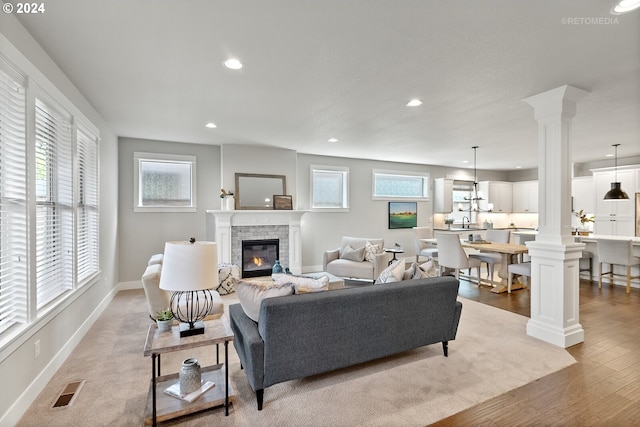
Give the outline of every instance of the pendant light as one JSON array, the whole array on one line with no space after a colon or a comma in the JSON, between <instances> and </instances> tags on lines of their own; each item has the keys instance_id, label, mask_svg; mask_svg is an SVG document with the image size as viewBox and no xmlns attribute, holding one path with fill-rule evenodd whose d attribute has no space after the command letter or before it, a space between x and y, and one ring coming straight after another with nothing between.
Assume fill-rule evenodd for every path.
<instances>
[{"instance_id":1,"label":"pendant light","mask_svg":"<svg viewBox=\"0 0 640 427\"><path fill-rule=\"evenodd\" d=\"M479 202L485 200L482 196L481 192L478 190L477 169L477 152L478 146L473 146L472 148L474 151L474 179L471 197L464 197L464 201L465 200L470 202L469 211L482 212L491 212L493 209L493 204L488 202L487 206L487 210L479 209ZM460 211L464 210L461 204L459 204L458 209Z\"/></svg>"},{"instance_id":2,"label":"pendant light","mask_svg":"<svg viewBox=\"0 0 640 427\"><path fill-rule=\"evenodd\" d=\"M614 178L614 182L611 183L611 189L605 194L604 199L607 200L620 200L629 199L628 194L621 189L621 183L617 181L617 147L621 144L612 144L615 148L615 159Z\"/></svg>"}]
</instances>

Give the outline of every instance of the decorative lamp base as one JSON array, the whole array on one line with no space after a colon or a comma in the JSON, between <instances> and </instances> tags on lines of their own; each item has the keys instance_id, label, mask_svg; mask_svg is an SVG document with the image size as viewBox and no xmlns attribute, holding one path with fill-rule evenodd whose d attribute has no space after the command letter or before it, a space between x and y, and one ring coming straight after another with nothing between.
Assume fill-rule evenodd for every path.
<instances>
[{"instance_id":1,"label":"decorative lamp base","mask_svg":"<svg viewBox=\"0 0 640 427\"><path fill-rule=\"evenodd\" d=\"M193 329L191 328L189 323L179 323L180 336L181 338L195 335L204 334L204 321L198 321L194 323Z\"/></svg>"}]
</instances>

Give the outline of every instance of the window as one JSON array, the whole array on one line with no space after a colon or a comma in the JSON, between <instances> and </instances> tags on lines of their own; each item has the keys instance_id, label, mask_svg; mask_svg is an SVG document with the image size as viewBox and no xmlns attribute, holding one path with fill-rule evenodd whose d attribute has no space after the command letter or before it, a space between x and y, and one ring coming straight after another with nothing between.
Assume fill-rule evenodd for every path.
<instances>
[{"instance_id":1,"label":"window","mask_svg":"<svg viewBox=\"0 0 640 427\"><path fill-rule=\"evenodd\" d=\"M329 210L338 211L344 211L349 208L348 199L348 176L349 172L348 168L344 168L328 166L323 166L311 165L311 209L327 211Z\"/></svg>"},{"instance_id":2,"label":"window","mask_svg":"<svg viewBox=\"0 0 640 427\"><path fill-rule=\"evenodd\" d=\"M429 173L422 174L387 171L379 171L373 170L373 189L372 196L374 200L387 199L393 198L396 199L428 200L429 196Z\"/></svg>"},{"instance_id":3,"label":"window","mask_svg":"<svg viewBox=\"0 0 640 427\"><path fill-rule=\"evenodd\" d=\"M50 101L46 102L36 98L35 125L36 131L34 164L36 175L36 264L37 308L39 309L67 291L73 288L74 243L73 234L73 183L72 160L72 134L71 117Z\"/></svg>"},{"instance_id":4,"label":"window","mask_svg":"<svg viewBox=\"0 0 640 427\"><path fill-rule=\"evenodd\" d=\"M72 114L70 110L78 111L67 100L50 96L33 81L0 57L0 345L45 314L78 288L95 280L99 272L99 132L79 114Z\"/></svg>"},{"instance_id":5,"label":"window","mask_svg":"<svg viewBox=\"0 0 640 427\"><path fill-rule=\"evenodd\" d=\"M134 211L139 212L196 212L196 188L195 184L196 168L196 157L151 153L134 153L135 185L135 200Z\"/></svg>"},{"instance_id":6,"label":"window","mask_svg":"<svg viewBox=\"0 0 640 427\"><path fill-rule=\"evenodd\" d=\"M17 323L25 323L27 311L27 273L28 269L27 256L27 194L26 151L26 119L25 115L26 93L23 83L24 78L15 72L0 59L0 267L0 333Z\"/></svg>"},{"instance_id":7,"label":"window","mask_svg":"<svg viewBox=\"0 0 640 427\"><path fill-rule=\"evenodd\" d=\"M98 175L98 142L97 131L92 131L83 126L78 129L76 149L78 162L78 198L76 206L77 234L77 278L79 285L83 285L99 272L99 198Z\"/></svg>"}]
</instances>

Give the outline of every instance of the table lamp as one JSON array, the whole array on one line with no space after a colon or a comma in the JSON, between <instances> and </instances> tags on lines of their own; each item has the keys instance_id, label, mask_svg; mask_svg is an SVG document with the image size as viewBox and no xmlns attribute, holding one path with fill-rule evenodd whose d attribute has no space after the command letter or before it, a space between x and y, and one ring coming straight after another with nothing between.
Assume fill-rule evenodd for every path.
<instances>
[{"instance_id":1,"label":"table lamp","mask_svg":"<svg viewBox=\"0 0 640 427\"><path fill-rule=\"evenodd\" d=\"M163 263L159 288L173 292L170 301L170 309L174 316L180 323L180 338L204 333L204 324L202 320L206 317L213 305L213 298L211 289L218 287L218 275L217 246L215 242L197 242L192 237L189 242L183 241L166 242L165 246Z\"/></svg>"}]
</instances>

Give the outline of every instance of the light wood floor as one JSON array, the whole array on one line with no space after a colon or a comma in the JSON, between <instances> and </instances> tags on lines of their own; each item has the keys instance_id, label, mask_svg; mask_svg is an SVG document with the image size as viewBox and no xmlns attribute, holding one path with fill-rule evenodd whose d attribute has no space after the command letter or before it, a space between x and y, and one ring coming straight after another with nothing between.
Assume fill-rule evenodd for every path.
<instances>
[{"instance_id":1,"label":"light wood floor","mask_svg":"<svg viewBox=\"0 0 640 427\"><path fill-rule=\"evenodd\" d=\"M624 287L604 285L602 290L598 289L597 283L581 279L580 290L580 321L585 331L585 341L567 349L578 363L534 382L496 397L432 425L441 427L463 426L640 426L640 290L633 287L629 296ZM467 298L529 317L529 290L525 289L502 294L494 294L485 286L480 288L462 279L459 294Z\"/></svg>"}]
</instances>

